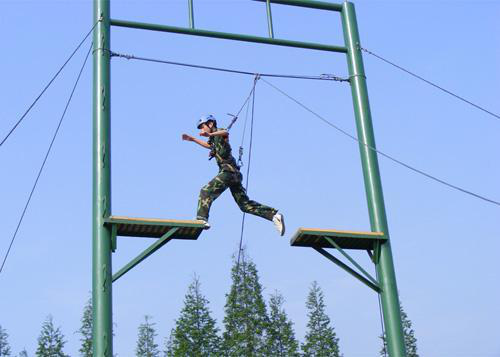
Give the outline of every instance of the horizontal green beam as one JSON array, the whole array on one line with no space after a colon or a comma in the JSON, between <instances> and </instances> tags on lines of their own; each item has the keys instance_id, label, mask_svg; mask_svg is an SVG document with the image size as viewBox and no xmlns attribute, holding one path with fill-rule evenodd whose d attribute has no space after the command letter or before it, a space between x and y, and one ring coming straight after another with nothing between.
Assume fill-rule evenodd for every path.
<instances>
[{"instance_id":1,"label":"horizontal green beam","mask_svg":"<svg viewBox=\"0 0 500 357\"><path fill-rule=\"evenodd\" d=\"M152 254L159 249L169 241L171 240L171 236L178 230L178 228L174 228L165 234L153 244L141 253L135 258L116 273L112 277L112 281L114 282L122 276L140 263Z\"/></svg>"},{"instance_id":2,"label":"horizontal green beam","mask_svg":"<svg viewBox=\"0 0 500 357\"><path fill-rule=\"evenodd\" d=\"M347 53L346 47L296 41L247 35L212 31L179 27L147 23L135 22L115 19L111 19L109 23L113 26L139 29L190 35L215 38L258 43L282 46L317 50L342 53Z\"/></svg>"},{"instance_id":3,"label":"horizontal green beam","mask_svg":"<svg viewBox=\"0 0 500 357\"><path fill-rule=\"evenodd\" d=\"M378 284L373 283L357 272L335 257L323 249L321 248L312 248L315 250L347 272L375 291L379 294L381 290Z\"/></svg>"},{"instance_id":4,"label":"horizontal green beam","mask_svg":"<svg viewBox=\"0 0 500 357\"><path fill-rule=\"evenodd\" d=\"M341 12L342 10L342 4L329 3L320 1L300 0L270 0L271 3L301 7L308 8L325 10ZM266 0L252 0L255 1L262 2L266 2Z\"/></svg>"}]
</instances>

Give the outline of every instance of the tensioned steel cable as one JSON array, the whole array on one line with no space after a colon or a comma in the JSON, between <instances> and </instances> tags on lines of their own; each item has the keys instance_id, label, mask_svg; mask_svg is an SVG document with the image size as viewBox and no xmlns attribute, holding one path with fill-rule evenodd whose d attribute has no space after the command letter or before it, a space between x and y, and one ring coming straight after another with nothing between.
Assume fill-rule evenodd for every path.
<instances>
[{"instance_id":1,"label":"tensioned steel cable","mask_svg":"<svg viewBox=\"0 0 500 357\"><path fill-rule=\"evenodd\" d=\"M70 95L67 101L64 109L55 131L40 168L25 205L12 238L11 241L0 268L0 273L2 272L5 264L10 252L20 227L33 195L37 185L54 143L66 113L74 94L92 49L93 44L91 44L81 68L74 84Z\"/></svg>"},{"instance_id":2,"label":"tensioned steel cable","mask_svg":"<svg viewBox=\"0 0 500 357\"><path fill-rule=\"evenodd\" d=\"M494 113L488 110L483 107L472 102L444 88L416 74L388 60L380 56L369 50L359 46L360 50L361 50L389 64L414 77L442 91L470 105L496 118L496 119L500 119L500 115Z\"/></svg>"},{"instance_id":3,"label":"tensioned steel cable","mask_svg":"<svg viewBox=\"0 0 500 357\"><path fill-rule=\"evenodd\" d=\"M500 202L486 197L465 189L436 177L401 161L361 141L356 137L326 119L302 103L298 100L265 79L261 78L264 82L303 108L328 125L357 142L365 146L371 150L384 157L406 168L419 174L453 189L490 203L500 206Z\"/></svg>"},{"instance_id":4,"label":"tensioned steel cable","mask_svg":"<svg viewBox=\"0 0 500 357\"><path fill-rule=\"evenodd\" d=\"M41 92L35 99L32 103L8 133L0 143L1 147L9 137L23 120L54 81L59 75L65 67L70 61L82 45L90 35L100 21L97 21L88 32L73 51L63 64L51 79L46 85Z\"/></svg>"},{"instance_id":5,"label":"tensioned steel cable","mask_svg":"<svg viewBox=\"0 0 500 357\"><path fill-rule=\"evenodd\" d=\"M134 55L117 53L117 52L110 51L110 56L115 57L124 58L130 60L136 60L157 63L173 65L208 70L217 71L236 74L249 75L253 76L258 75L262 77L286 78L293 79L316 80L328 81L349 82L349 79L330 74L323 74L318 76L298 75L279 74L261 73L246 71L232 69L220 67L207 66L203 65L191 64L166 60L136 56Z\"/></svg>"}]
</instances>

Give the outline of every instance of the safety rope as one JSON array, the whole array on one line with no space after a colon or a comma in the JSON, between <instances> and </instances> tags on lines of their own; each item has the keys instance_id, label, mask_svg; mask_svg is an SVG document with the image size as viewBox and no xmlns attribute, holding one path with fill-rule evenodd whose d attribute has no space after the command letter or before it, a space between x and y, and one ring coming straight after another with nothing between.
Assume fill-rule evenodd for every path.
<instances>
[{"instance_id":1,"label":"safety rope","mask_svg":"<svg viewBox=\"0 0 500 357\"><path fill-rule=\"evenodd\" d=\"M252 96L253 92L254 92L257 81L260 77L260 74L255 74L255 79L253 83L252 87L248 95L236 115L230 114L232 113L227 113L228 115L232 117L232 119L230 123L227 128L228 131L230 131L232 127L238 119L241 112Z\"/></svg>"},{"instance_id":2,"label":"safety rope","mask_svg":"<svg viewBox=\"0 0 500 357\"><path fill-rule=\"evenodd\" d=\"M240 168L244 166L243 160L244 150L243 146L246 134L248 118L249 114L249 105L246 106L245 116L245 120L243 126L243 130L241 138L240 145L238 153L238 159L237 163Z\"/></svg>"},{"instance_id":3,"label":"safety rope","mask_svg":"<svg viewBox=\"0 0 500 357\"><path fill-rule=\"evenodd\" d=\"M248 192L249 177L250 171L252 154L253 140L254 119L255 105L255 93L256 85L260 77L256 76L254 79L254 84L252 92L251 114L250 131L249 147L248 162L246 173L246 178L245 191ZM241 254L244 235L245 221L246 214L247 213L243 212L242 217L238 254L237 267L238 272Z\"/></svg>"},{"instance_id":4,"label":"safety rope","mask_svg":"<svg viewBox=\"0 0 500 357\"><path fill-rule=\"evenodd\" d=\"M387 352L386 335L384 322L383 318L383 314L380 293L377 293L379 311L380 321L382 333L383 349L384 357L387 357ZM380 282L378 272L378 271L375 267L375 271L377 282Z\"/></svg>"},{"instance_id":5,"label":"safety rope","mask_svg":"<svg viewBox=\"0 0 500 357\"><path fill-rule=\"evenodd\" d=\"M24 217L30 203L32 197L37 186L39 180L52 148L66 113L74 94L92 49L92 43L81 67L68 99L55 131L40 168L25 205L12 238L11 241L0 268L0 273L2 272L5 264L10 252Z\"/></svg>"},{"instance_id":6,"label":"safety rope","mask_svg":"<svg viewBox=\"0 0 500 357\"><path fill-rule=\"evenodd\" d=\"M265 73L259 73L226 68L209 66L185 63L159 59L137 56L110 51L111 56L114 57L124 58L130 60L135 60L180 66L187 67L217 71L236 74L249 75L253 76L258 75L262 77L286 78L293 79L316 80L328 81L349 82L349 79L340 77L332 74L322 74L318 76L300 75L277 74Z\"/></svg>"},{"instance_id":7,"label":"safety rope","mask_svg":"<svg viewBox=\"0 0 500 357\"><path fill-rule=\"evenodd\" d=\"M500 115L494 113L456 94L428 80L390 61L378 55L371 51L360 46L358 46L360 50L365 52L385 62L418 79L446 93L474 107L500 120Z\"/></svg>"},{"instance_id":8,"label":"safety rope","mask_svg":"<svg viewBox=\"0 0 500 357\"><path fill-rule=\"evenodd\" d=\"M51 79L46 85L41 92L35 99L32 103L8 133L0 143L0 147L4 144L9 137L23 120L35 105L38 101L59 75L65 67L70 61L82 45L90 35L97 25L101 20L98 20L87 33L70 55L59 69Z\"/></svg>"},{"instance_id":9,"label":"safety rope","mask_svg":"<svg viewBox=\"0 0 500 357\"><path fill-rule=\"evenodd\" d=\"M264 78L261 80L282 94L325 123L346 136L363 145L369 149L390 160L414 172L419 174L453 189L495 205L500 206L500 202L486 197L460 187L443 180L403 162L402 161L371 146L366 143L361 141L356 137L326 119L308 107L304 104Z\"/></svg>"}]
</instances>

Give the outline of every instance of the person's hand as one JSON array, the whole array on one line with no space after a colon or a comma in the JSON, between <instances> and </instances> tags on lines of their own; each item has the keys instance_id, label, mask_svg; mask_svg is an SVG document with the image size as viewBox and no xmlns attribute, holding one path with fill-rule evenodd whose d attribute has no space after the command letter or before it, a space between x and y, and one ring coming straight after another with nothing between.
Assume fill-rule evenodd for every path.
<instances>
[{"instance_id":1,"label":"person's hand","mask_svg":"<svg viewBox=\"0 0 500 357\"><path fill-rule=\"evenodd\" d=\"M210 137L210 134L206 132L202 131L199 135L205 137Z\"/></svg>"},{"instance_id":2,"label":"person's hand","mask_svg":"<svg viewBox=\"0 0 500 357\"><path fill-rule=\"evenodd\" d=\"M192 141L195 139L191 136L186 134L182 134L182 140L188 141Z\"/></svg>"}]
</instances>

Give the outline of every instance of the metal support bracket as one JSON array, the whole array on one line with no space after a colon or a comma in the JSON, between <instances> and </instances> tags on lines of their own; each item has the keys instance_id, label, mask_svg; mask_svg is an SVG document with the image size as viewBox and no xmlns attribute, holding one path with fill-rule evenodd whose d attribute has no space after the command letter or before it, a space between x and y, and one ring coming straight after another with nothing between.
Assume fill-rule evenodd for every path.
<instances>
[{"instance_id":1,"label":"metal support bracket","mask_svg":"<svg viewBox=\"0 0 500 357\"><path fill-rule=\"evenodd\" d=\"M117 247L117 225L112 225L111 230L111 249L113 253L116 251Z\"/></svg>"},{"instance_id":2,"label":"metal support bracket","mask_svg":"<svg viewBox=\"0 0 500 357\"><path fill-rule=\"evenodd\" d=\"M381 290L378 284L373 283L338 259L332 255L322 248L312 248L315 250L331 261L338 266L346 271L353 276L372 289L376 292L380 294Z\"/></svg>"},{"instance_id":3,"label":"metal support bracket","mask_svg":"<svg viewBox=\"0 0 500 357\"><path fill-rule=\"evenodd\" d=\"M127 264L116 273L113 275L112 280L114 282L149 256L159 249L164 245L171 240L171 236L180 228L173 228L166 233L153 244L141 253L135 258Z\"/></svg>"},{"instance_id":4,"label":"metal support bracket","mask_svg":"<svg viewBox=\"0 0 500 357\"><path fill-rule=\"evenodd\" d=\"M381 243L379 242L375 242L373 252L373 261L376 265L379 263L380 257Z\"/></svg>"},{"instance_id":5,"label":"metal support bracket","mask_svg":"<svg viewBox=\"0 0 500 357\"><path fill-rule=\"evenodd\" d=\"M335 248L345 257L360 271L364 274L366 278L367 278L373 283L377 286L378 283L375 278L374 278L367 272L349 255L332 239L329 237L323 237Z\"/></svg>"}]
</instances>

